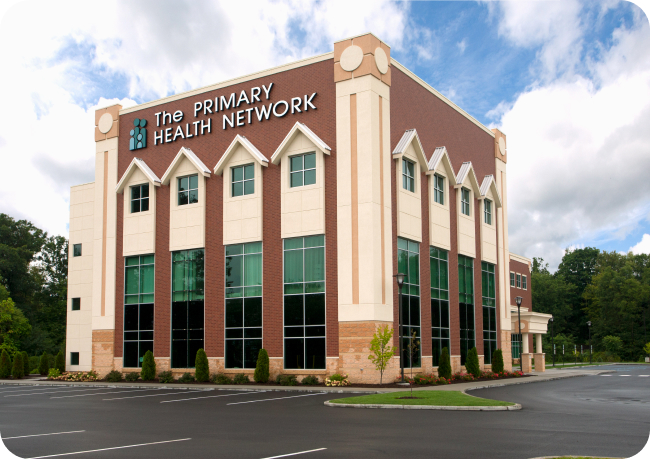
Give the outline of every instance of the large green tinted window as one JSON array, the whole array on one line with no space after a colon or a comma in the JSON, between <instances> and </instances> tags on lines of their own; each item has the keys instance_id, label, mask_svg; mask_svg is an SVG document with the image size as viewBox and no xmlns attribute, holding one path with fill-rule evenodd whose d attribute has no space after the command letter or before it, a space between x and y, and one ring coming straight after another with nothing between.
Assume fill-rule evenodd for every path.
<instances>
[{"instance_id":1,"label":"large green tinted window","mask_svg":"<svg viewBox=\"0 0 650 459\"><path fill-rule=\"evenodd\" d=\"M449 300L448 257L448 252L434 247L430 247L430 265L431 287L432 349L432 365L436 367L439 363L439 358L441 354L441 350L446 346L450 352Z\"/></svg>"},{"instance_id":2,"label":"large green tinted window","mask_svg":"<svg viewBox=\"0 0 650 459\"><path fill-rule=\"evenodd\" d=\"M154 255L125 257L124 307L123 334L124 343L123 348L123 367L141 367L143 357L147 350L153 351L154 307Z\"/></svg>"},{"instance_id":3,"label":"large green tinted window","mask_svg":"<svg viewBox=\"0 0 650 459\"><path fill-rule=\"evenodd\" d=\"M324 369L326 364L325 287L325 270L324 235L284 239L284 368L289 369Z\"/></svg>"},{"instance_id":4,"label":"large green tinted window","mask_svg":"<svg viewBox=\"0 0 650 459\"><path fill-rule=\"evenodd\" d=\"M171 323L172 333L172 346L171 367L176 368L191 368L195 366L195 360L198 349L204 348L204 250L200 249L172 252L172 319Z\"/></svg>"},{"instance_id":5,"label":"large green tinted window","mask_svg":"<svg viewBox=\"0 0 650 459\"><path fill-rule=\"evenodd\" d=\"M520 358L521 340L521 334L511 334L511 347L512 359L516 359Z\"/></svg>"},{"instance_id":6,"label":"large green tinted window","mask_svg":"<svg viewBox=\"0 0 650 459\"><path fill-rule=\"evenodd\" d=\"M402 238L398 238L398 272L405 274L404 284L402 288L402 317L403 331L402 346L404 362L404 367L411 367L410 354L408 346L413 332L415 330L416 340L420 341L420 290L419 267L419 243L407 240ZM412 367L419 367L421 364L421 344L416 354L413 355Z\"/></svg>"},{"instance_id":7,"label":"large green tinted window","mask_svg":"<svg viewBox=\"0 0 650 459\"><path fill-rule=\"evenodd\" d=\"M225 317L225 368L255 368L259 352L262 346L262 242L226 246L225 273L226 296L225 303L226 310Z\"/></svg>"},{"instance_id":8,"label":"large green tinted window","mask_svg":"<svg viewBox=\"0 0 650 459\"><path fill-rule=\"evenodd\" d=\"M461 365L464 365L467 353L471 348L475 347L475 325L474 302L473 296L474 292L473 259L465 256L458 255L459 291L459 305L460 327Z\"/></svg>"},{"instance_id":9,"label":"large green tinted window","mask_svg":"<svg viewBox=\"0 0 650 459\"><path fill-rule=\"evenodd\" d=\"M403 159L402 164L403 188L409 191L414 192L415 188L415 166L413 162Z\"/></svg>"},{"instance_id":10,"label":"large green tinted window","mask_svg":"<svg viewBox=\"0 0 650 459\"><path fill-rule=\"evenodd\" d=\"M486 262L482 262L482 293L483 315L483 333L484 355L484 360L486 364L491 364L491 357L497 346L496 302L495 279L495 265Z\"/></svg>"},{"instance_id":11,"label":"large green tinted window","mask_svg":"<svg viewBox=\"0 0 650 459\"><path fill-rule=\"evenodd\" d=\"M316 183L316 157L315 153L310 153L307 154L290 157L290 186L293 187L311 185Z\"/></svg>"}]
</instances>

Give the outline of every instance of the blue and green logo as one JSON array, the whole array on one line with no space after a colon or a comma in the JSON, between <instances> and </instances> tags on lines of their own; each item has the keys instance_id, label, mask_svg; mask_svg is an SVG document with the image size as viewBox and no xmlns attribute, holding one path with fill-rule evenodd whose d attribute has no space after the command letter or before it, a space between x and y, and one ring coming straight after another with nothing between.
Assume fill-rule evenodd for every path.
<instances>
[{"instance_id":1,"label":"blue and green logo","mask_svg":"<svg viewBox=\"0 0 650 459\"><path fill-rule=\"evenodd\" d=\"M130 150L134 150L141 149L146 147L147 133L145 127L148 122L144 119L140 119L136 118L134 121L134 128L130 132Z\"/></svg>"}]
</instances>

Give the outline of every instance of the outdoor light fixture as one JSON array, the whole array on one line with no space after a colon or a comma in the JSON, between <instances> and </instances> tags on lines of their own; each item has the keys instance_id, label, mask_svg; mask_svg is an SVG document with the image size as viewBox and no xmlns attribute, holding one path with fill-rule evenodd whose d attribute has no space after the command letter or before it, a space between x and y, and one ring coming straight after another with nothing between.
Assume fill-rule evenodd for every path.
<instances>
[{"instance_id":1,"label":"outdoor light fixture","mask_svg":"<svg viewBox=\"0 0 650 459\"><path fill-rule=\"evenodd\" d=\"M402 347L403 334L402 307L402 289L404 282L405 274L401 273L398 273L392 276L396 278L399 289L399 343L400 363L401 377L401 381L404 382L404 365Z\"/></svg>"},{"instance_id":2,"label":"outdoor light fixture","mask_svg":"<svg viewBox=\"0 0 650 459\"><path fill-rule=\"evenodd\" d=\"M519 296L518 295L515 299L516 304L518 308L518 317L519 335L520 341L519 345L520 361L520 370L523 374L523 360L522 356L523 352L523 336L521 332L521 326L520 309L523 298Z\"/></svg>"},{"instance_id":3,"label":"outdoor light fixture","mask_svg":"<svg viewBox=\"0 0 650 459\"><path fill-rule=\"evenodd\" d=\"M588 321L587 324L589 332L589 336L590 352L590 366L592 363L592 350L591 333L590 331L592 323L591 321Z\"/></svg>"},{"instance_id":4,"label":"outdoor light fixture","mask_svg":"<svg viewBox=\"0 0 650 459\"><path fill-rule=\"evenodd\" d=\"M555 356L554 337L554 331L553 333L554 328L553 326L554 322L554 318L552 316L549 320L549 321L551 324L552 345L552 355L553 367L555 367Z\"/></svg>"}]
</instances>

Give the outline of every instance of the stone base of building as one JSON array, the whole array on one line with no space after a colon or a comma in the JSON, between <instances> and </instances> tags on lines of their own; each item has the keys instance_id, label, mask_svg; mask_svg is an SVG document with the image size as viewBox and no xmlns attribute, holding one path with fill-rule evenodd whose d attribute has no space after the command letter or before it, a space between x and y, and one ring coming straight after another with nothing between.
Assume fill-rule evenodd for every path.
<instances>
[{"instance_id":1,"label":"stone base of building","mask_svg":"<svg viewBox=\"0 0 650 459\"><path fill-rule=\"evenodd\" d=\"M513 363L511 347L511 331L501 331L501 341L500 339L504 365L504 370L511 372L513 369Z\"/></svg>"},{"instance_id":2,"label":"stone base of building","mask_svg":"<svg viewBox=\"0 0 650 459\"><path fill-rule=\"evenodd\" d=\"M114 369L114 330L92 330L92 369L102 378Z\"/></svg>"},{"instance_id":3,"label":"stone base of building","mask_svg":"<svg viewBox=\"0 0 650 459\"><path fill-rule=\"evenodd\" d=\"M382 326L392 327L392 323L377 321L361 321L357 322L339 322L339 352L338 367L341 373L347 374L351 383L368 384L380 384L380 373L369 358L370 352L370 343L377 329ZM396 351L396 355L392 358L383 374L383 382L393 382L399 373L399 351Z\"/></svg>"},{"instance_id":4,"label":"stone base of building","mask_svg":"<svg viewBox=\"0 0 650 459\"><path fill-rule=\"evenodd\" d=\"M535 353L534 356L534 361L535 371L540 372L544 372L545 370L545 354L543 353Z\"/></svg>"},{"instance_id":5,"label":"stone base of building","mask_svg":"<svg viewBox=\"0 0 650 459\"><path fill-rule=\"evenodd\" d=\"M521 356L522 366L522 370L524 374L532 372L533 366L532 367L532 362L533 354L529 353L522 353Z\"/></svg>"},{"instance_id":6,"label":"stone base of building","mask_svg":"<svg viewBox=\"0 0 650 459\"><path fill-rule=\"evenodd\" d=\"M461 365L461 356L459 355L454 355L450 356L450 361L452 370L452 374L455 373L460 372L462 368L464 368L465 367Z\"/></svg>"}]
</instances>

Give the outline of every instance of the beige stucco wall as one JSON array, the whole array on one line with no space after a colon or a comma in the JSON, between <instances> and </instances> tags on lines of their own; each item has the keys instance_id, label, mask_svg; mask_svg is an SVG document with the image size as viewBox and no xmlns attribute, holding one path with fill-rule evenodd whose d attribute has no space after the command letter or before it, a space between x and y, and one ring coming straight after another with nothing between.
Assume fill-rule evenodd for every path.
<instances>
[{"instance_id":1,"label":"beige stucco wall","mask_svg":"<svg viewBox=\"0 0 650 459\"><path fill-rule=\"evenodd\" d=\"M281 163L281 238L287 238L319 234L325 234L325 206L324 201L325 197L324 162L323 154L302 132L298 132L295 137L283 152ZM298 154L316 152L316 184L290 188L290 157Z\"/></svg>"},{"instance_id":2,"label":"beige stucco wall","mask_svg":"<svg viewBox=\"0 0 650 459\"><path fill-rule=\"evenodd\" d=\"M459 254L465 255L476 259L475 228L475 200L476 196L471 184L469 174L461 186L470 191L470 216L463 214L461 210L461 187L456 188L456 204L457 216L458 250Z\"/></svg>"},{"instance_id":3,"label":"beige stucco wall","mask_svg":"<svg viewBox=\"0 0 650 459\"><path fill-rule=\"evenodd\" d=\"M508 241L507 184L506 163L496 157L496 185L499 191L502 203L502 207L498 208L495 213L497 217L498 262L499 276L499 294L500 326L503 331L510 331L511 323L510 319L511 315L510 309L509 264L509 250Z\"/></svg>"},{"instance_id":4,"label":"beige stucco wall","mask_svg":"<svg viewBox=\"0 0 650 459\"><path fill-rule=\"evenodd\" d=\"M223 169L223 229L223 245L258 241L262 241L262 229L263 225L262 214L262 167L243 146L239 145L227 161ZM254 193L250 195L244 195L232 198L232 178L231 167L254 164Z\"/></svg>"},{"instance_id":5,"label":"beige stucco wall","mask_svg":"<svg viewBox=\"0 0 650 459\"><path fill-rule=\"evenodd\" d=\"M444 205L434 202L434 174L428 175L429 211L429 237L431 246L451 250L450 217L450 212L449 199L451 198L448 177L445 169L441 161L434 173L444 177Z\"/></svg>"},{"instance_id":6,"label":"beige stucco wall","mask_svg":"<svg viewBox=\"0 0 650 459\"><path fill-rule=\"evenodd\" d=\"M123 188L124 211L123 228L123 256L128 256L154 253L155 249L155 217L156 195L156 187L151 183L140 169L136 167ZM144 184L149 182L149 211L131 213L131 186Z\"/></svg>"},{"instance_id":7,"label":"beige stucco wall","mask_svg":"<svg viewBox=\"0 0 650 459\"><path fill-rule=\"evenodd\" d=\"M92 334L91 330L92 320L93 276L93 240L95 187L94 183L71 187L70 200L68 283L66 342L66 368L70 370L86 371L91 369L92 357ZM79 366L70 366L70 352L79 352ZM73 258L73 245L82 243L82 256ZM80 310L76 311L71 310L72 298L80 298Z\"/></svg>"},{"instance_id":8,"label":"beige stucco wall","mask_svg":"<svg viewBox=\"0 0 650 459\"><path fill-rule=\"evenodd\" d=\"M480 200L480 207L481 215L479 216L481 224L480 226L481 234L481 260L494 264L498 263L497 262L496 229L496 219L497 215L495 211L496 209L495 200L492 192L490 189L485 197L492 202L492 221L490 225L486 224L484 216L485 199Z\"/></svg>"},{"instance_id":9,"label":"beige stucco wall","mask_svg":"<svg viewBox=\"0 0 650 459\"><path fill-rule=\"evenodd\" d=\"M170 200L170 251L184 250L196 248L201 248L205 246L205 217L206 201L205 182L206 178L201 174L190 160L184 155L171 175L169 184L171 197ZM178 206L178 178L198 174L198 203Z\"/></svg>"},{"instance_id":10,"label":"beige stucco wall","mask_svg":"<svg viewBox=\"0 0 650 459\"><path fill-rule=\"evenodd\" d=\"M421 172L422 168L412 144L407 147L403 155L415 164L414 172L415 178L415 182L414 193L403 188L402 169L403 163L401 157L397 161L396 167L397 201L397 236L419 242L422 242L421 192Z\"/></svg>"}]
</instances>

